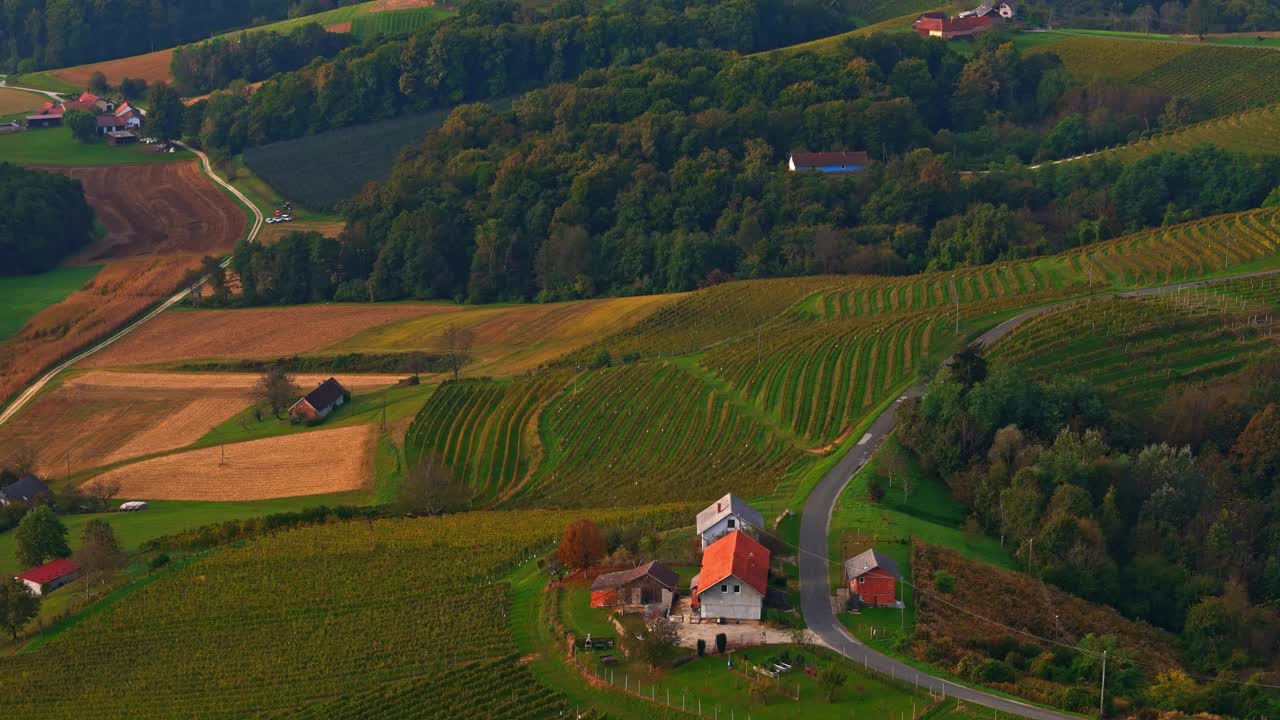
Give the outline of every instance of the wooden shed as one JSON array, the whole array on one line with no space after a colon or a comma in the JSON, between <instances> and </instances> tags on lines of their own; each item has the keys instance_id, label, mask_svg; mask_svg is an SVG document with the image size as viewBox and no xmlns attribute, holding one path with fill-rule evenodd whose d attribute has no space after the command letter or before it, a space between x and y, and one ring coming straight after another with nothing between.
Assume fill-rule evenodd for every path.
<instances>
[{"instance_id":1,"label":"wooden shed","mask_svg":"<svg viewBox=\"0 0 1280 720\"><path fill-rule=\"evenodd\" d=\"M664 613L670 610L675 597L678 580L676 573L655 561L631 569L599 575L592 584L590 606L615 608L621 612L644 612L656 609Z\"/></svg>"}]
</instances>

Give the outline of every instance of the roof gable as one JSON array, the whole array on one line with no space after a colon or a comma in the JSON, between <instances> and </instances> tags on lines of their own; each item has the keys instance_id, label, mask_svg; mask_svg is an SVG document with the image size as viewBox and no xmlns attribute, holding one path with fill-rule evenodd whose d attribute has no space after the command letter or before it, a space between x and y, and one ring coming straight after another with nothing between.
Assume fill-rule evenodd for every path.
<instances>
[{"instance_id":1,"label":"roof gable","mask_svg":"<svg viewBox=\"0 0 1280 720\"><path fill-rule=\"evenodd\" d=\"M27 570L19 575L19 579L42 584L47 583L79 570L79 565L65 558L59 558L38 567Z\"/></svg>"},{"instance_id":2,"label":"roof gable","mask_svg":"<svg viewBox=\"0 0 1280 720\"><path fill-rule=\"evenodd\" d=\"M877 568L884 570L896 578L901 578L901 574L894 560L871 548L846 561L845 568L847 577L851 579L859 577Z\"/></svg>"},{"instance_id":3,"label":"roof gable","mask_svg":"<svg viewBox=\"0 0 1280 720\"><path fill-rule=\"evenodd\" d=\"M317 411L321 412L330 407L343 397L345 390L341 384L331 376L303 398Z\"/></svg>"},{"instance_id":4,"label":"roof gable","mask_svg":"<svg viewBox=\"0 0 1280 720\"><path fill-rule=\"evenodd\" d=\"M701 534L727 516L731 514L736 515L746 524L758 527L764 527L764 521L761 514L743 500L729 493L725 495L702 511L698 513L696 520L696 534Z\"/></svg>"},{"instance_id":5,"label":"roof gable","mask_svg":"<svg viewBox=\"0 0 1280 720\"><path fill-rule=\"evenodd\" d=\"M762 596L766 596L770 554L767 548L743 532L734 530L707 547L703 554L702 565L699 575L698 594L731 576L737 578L755 590Z\"/></svg>"},{"instance_id":6,"label":"roof gable","mask_svg":"<svg viewBox=\"0 0 1280 720\"><path fill-rule=\"evenodd\" d=\"M0 497L13 501L31 502L41 496L49 493L50 491L47 485L33 475L27 475L0 490Z\"/></svg>"},{"instance_id":7,"label":"roof gable","mask_svg":"<svg viewBox=\"0 0 1280 720\"><path fill-rule=\"evenodd\" d=\"M591 587L593 591L617 589L646 576L652 577L656 581L674 591L678 581L677 574L654 560L646 564L632 569L602 574L596 578Z\"/></svg>"}]
</instances>

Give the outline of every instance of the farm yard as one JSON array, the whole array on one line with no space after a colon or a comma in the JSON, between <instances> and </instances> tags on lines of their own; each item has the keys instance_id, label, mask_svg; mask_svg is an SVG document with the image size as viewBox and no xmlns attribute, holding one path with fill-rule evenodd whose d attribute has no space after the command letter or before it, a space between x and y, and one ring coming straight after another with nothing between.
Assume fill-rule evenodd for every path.
<instances>
[{"instance_id":1,"label":"farm yard","mask_svg":"<svg viewBox=\"0 0 1280 720\"><path fill-rule=\"evenodd\" d=\"M89 703L101 716L168 717L178 714L241 716L283 714L311 717L362 717L379 715L392 706L400 717L450 718L463 706L475 716L522 718L553 716L569 707L564 698L540 683L519 656L511 631L510 584L496 580L553 544L573 513L524 512L495 514L477 513L420 519L341 522L266 535L167 572L123 601L86 617L34 651L0 660L0 666L14 681L0 700L0 713L60 719ZM595 518L604 526L626 522L666 528L685 516L662 506L602 511ZM318 632L314 611L322 606L329 619ZM129 686L149 688L144 694L119 692ZM370 601L369 588L381 589L376 602ZM127 656L128 664L107 660Z\"/></svg>"},{"instance_id":2,"label":"farm yard","mask_svg":"<svg viewBox=\"0 0 1280 720\"><path fill-rule=\"evenodd\" d=\"M186 151L171 153L161 153L142 143L137 143L122 147L99 143L83 144L73 139L69 127L56 127L4 134L0 134L0 160L33 167L64 166L68 167L136 165L141 164L168 164L192 159L192 154Z\"/></svg>"},{"instance_id":3,"label":"farm yard","mask_svg":"<svg viewBox=\"0 0 1280 720\"><path fill-rule=\"evenodd\" d=\"M101 474L95 480L120 483L120 497L135 499L237 501L332 493L356 490L372 482L372 458L377 426L367 425L321 430L182 452L128 464Z\"/></svg>"}]
</instances>

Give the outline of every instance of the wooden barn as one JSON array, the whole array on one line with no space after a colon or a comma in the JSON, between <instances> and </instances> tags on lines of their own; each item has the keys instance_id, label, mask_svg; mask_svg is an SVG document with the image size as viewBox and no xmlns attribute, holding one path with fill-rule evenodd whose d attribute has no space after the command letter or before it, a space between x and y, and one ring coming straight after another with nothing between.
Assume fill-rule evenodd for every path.
<instances>
[{"instance_id":1,"label":"wooden barn","mask_svg":"<svg viewBox=\"0 0 1280 720\"><path fill-rule=\"evenodd\" d=\"M290 416L307 421L314 421L322 419L345 402L347 395L346 389L334 378L330 377L292 406L289 411Z\"/></svg>"},{"instance_id":2,"label":"wooden barn","mask_svg":"<svg viewBox=\"0 0 1280 720\"><path fill-rule=\"evenodd\" d=\"M48 563L21 573L17 578L26 585L33 594L42 596L78 578L80 574L80 567L75 563L66 559L56 559Z\"/></svg>"},{"instance_id":3,"label":"wooden barn","mask_svg":"<svg viewBox=\"0 0 1280 720\"><path fill-rule=\"evenodd\" d=\"M62 125L63 118L61 114L47 113L27 115L26 120L27 128L45 128L58 126Z\"/></svg>"},{"instance_id":4,"label":"wooden barn","mask_svg":"<svg viewBox=\"0 0 1280 720\"><path fill-rule=\"evenodd\" d=\"M655 561L631 569L599 575L592 584L590 606L595 608L604 607L616 609L620 612L645 612L656 610L664 614L669 611L675 598L678 579L675 572Z\"/></svg>"},{"instance_id":5,"label":"wooden barn","mask_svg":"<svg viewBox=\"0 0 1280 720\"><path fill-rule=\"evenodd\" d=\"M898 606L896 583L901 576L895 561L879 553L873 547L845 562L845 577L852 597L856 597L865 605L877 607L890 606Z\"/></svg>"}]
</instances>

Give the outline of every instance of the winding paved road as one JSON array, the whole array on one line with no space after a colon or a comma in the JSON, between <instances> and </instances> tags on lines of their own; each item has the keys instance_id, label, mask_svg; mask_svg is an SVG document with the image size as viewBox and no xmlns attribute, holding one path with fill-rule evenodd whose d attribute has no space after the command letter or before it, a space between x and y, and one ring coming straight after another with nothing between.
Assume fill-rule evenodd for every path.
<instances>
[{"instance_id":1,"label":"winding paved road","mask_svg":"<svg viewBox=\"0 0 1280 720\"><path fill-rule=\"evenodd\" d=\"M875 420L865 435L819 482L806 501L801 518L799 564L801 583L801 607L808 627L828 646L856 662L890 676L916 684L935 693L1038 720L1080 720L1077 716L1042 708L975 689L927 674L867 647L852 636L839 621L832 607L829 574L828 540L831 515L838 497L856 472L861 469L895 426L897 409L904 399L921 396L924 387L916 386L909 389ZM988 346L1000 340L1027 320L1079 300L1078 298L1024 312L990 329L974 340L972 346ZM1280 269L1198 281L1194 281L1117 293L1117 297L1139 297L1247 278L1278 274Z\"/></svg>"},{"instance_id":2,"label":"winding paved road","mask_svg":"<svg viewBox=\"0 0 1280 720\"><path fill-rule=\"evenodd\" d=\"M29 386L0 412L0 426L12 418L42 390L57 374L110 345L179 302L190 292L192 288L184 288L141 317L102 340L49 370ZM208 156L201 151L179 143L178 144L194 153L200 158L205 174L236 197L250 209L255 217L247 238L251 242L255 239L264 222L264 217L261 211L238 190L217 176L213 171ZM230 261L230 256L221 263L222 267L227 267ZM199 284L203 284L203 278Z\"/></svg>"}]
</instances>

